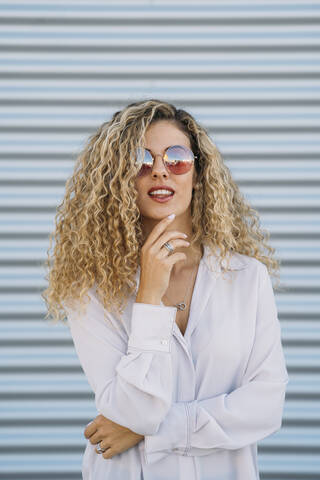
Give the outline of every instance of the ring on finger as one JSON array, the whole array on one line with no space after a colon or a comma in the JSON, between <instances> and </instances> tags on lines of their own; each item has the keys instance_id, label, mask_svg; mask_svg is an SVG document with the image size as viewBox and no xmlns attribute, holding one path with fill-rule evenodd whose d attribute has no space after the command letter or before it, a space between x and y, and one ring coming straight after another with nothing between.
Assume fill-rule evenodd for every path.
<instances>
[{"instance_id":1,"label":"ring on finger","mask_svg":"<svg viewBox=\"0 0 320 480\"><path fill-rule=\"evenodd\" d=\"M168 242L166 242L163 245L169 252L170 255L174 250L173 246Z\"/></svg>"},{"instance_id":2,"label":"ring on finger","mask_svg":"<svg viewBox=\"0 0 320 480\"><path fill-rule=\"evenodd\" d=\"M107 450L106 449L102 449L100 443L102 442L98 442L96 449L99 454L103 453Z\"/></svg>"}]
</instances>

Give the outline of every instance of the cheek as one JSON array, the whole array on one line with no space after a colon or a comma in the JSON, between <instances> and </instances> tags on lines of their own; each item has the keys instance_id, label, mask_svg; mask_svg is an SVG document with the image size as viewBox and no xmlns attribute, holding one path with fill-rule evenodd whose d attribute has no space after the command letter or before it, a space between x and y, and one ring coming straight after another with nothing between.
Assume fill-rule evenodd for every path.
<instances>
[{"instance_id":1,"label":"cheek","mask_svg":"<svg viewBox=\"0 0 320 480\"><path fill-rule=\"evenodd\" d=\"M184 197L188 198L192 196L193 182L191 174L190 177L186 179L185 180L181 185L179 189L180 195L181 193Z\"/></svg>"}]
</instances>

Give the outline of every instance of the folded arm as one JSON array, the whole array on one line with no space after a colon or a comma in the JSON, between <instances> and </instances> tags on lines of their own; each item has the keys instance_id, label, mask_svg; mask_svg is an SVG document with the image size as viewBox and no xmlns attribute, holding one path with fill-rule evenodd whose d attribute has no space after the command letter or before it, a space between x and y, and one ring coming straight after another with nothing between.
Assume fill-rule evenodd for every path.
<instances>
[{"instance_id":1,"label":"folded arm","mask_svg":"<svg viewBox=\"0 0 320 480\"><path fill-rule=\"evenodd\" d=\"M207 455L219 449L238 449L258 441L278 430L281 426L286 387L289 380L281 343L281 333L271 281L266 267L262 265L260 271L259 289L254 343L250 355L246 370L240 386L231 392L218 395L209 398L187 402L174 402L156 434L144 436L146 463L152 463L164 457L169 453L173 453L190 456L200 456Z\"/></svg>"},{"instance_id":2,"label":"folded arm","mask_svg":"<svg viewBox=\"0 0 320 480\"><path fill-rule=\"evenodd\" d=\"M171 406L173 378L171 351L172 335L176 312L176 308L157 305L138 303L133 304L130 335L127 343L108 323L108 319L104 318L105 309L96 298L91 299L90 303L86 305L87 311L85 315L79 315L78 311L65 307L72 337L79 360L87 379L95 394L95 402L97 410L104 416L116 423L126 427L136 433L143 435L156 433Z\"/></svg>"}]
</instances>

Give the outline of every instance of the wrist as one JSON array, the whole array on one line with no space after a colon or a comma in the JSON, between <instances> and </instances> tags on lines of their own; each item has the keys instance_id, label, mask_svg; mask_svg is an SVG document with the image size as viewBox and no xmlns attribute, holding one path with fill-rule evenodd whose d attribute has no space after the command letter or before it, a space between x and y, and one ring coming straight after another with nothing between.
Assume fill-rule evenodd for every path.
<instances>
[{"instance_id":1,"label":"wrist","mask_svg":"<svg viewBox=\"0 0 320 480\"><path fill-rule=\"evenodd\" d=\"M161 297L159 294L149 290L149 291L141 286L141 289L138 289L138 290L136 298L136 303L150 303L154 305L160 305L161 301Z\"/></svg>"},{"instance_id":2,"label":"wrist","mask_svg":"<svg viewBox=\"0 0 320 480\"><path fill-rule=\"evenodd\" d=\"M149 304L160 305L161 303L161 298L158 296L151 294L143 293L139 293L138 291L138 293L135 300L136 303L142 303Z\"/></svg>"},{"instance_id":3,"label":"wrist","mask_svg":"<svg viewBox=\"0 0 320 480\"><path fill-rule=\"evenodd\" d=\"M144 440L145 436L132 431L130 431L130 432L132 436L136 441L137 442L141 442L139 441Z\"/></svg>"}]
</instances>

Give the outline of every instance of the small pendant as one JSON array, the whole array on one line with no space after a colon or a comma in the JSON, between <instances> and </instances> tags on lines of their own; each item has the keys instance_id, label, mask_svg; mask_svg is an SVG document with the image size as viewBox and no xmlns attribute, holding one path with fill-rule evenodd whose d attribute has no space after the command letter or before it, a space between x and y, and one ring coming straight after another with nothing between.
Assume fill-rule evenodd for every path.
<instances>
[{"instance_id":1,"label":"small pendant","mask_svg":"<svg viewBox=\"0 0 320 480\"><path fill-rule=\"evenodd\" d=\"M183 302L180 303L175 306L179 309L177 310L184 310L186 308L186 304Z\"/></svg>"}]
</instances>

